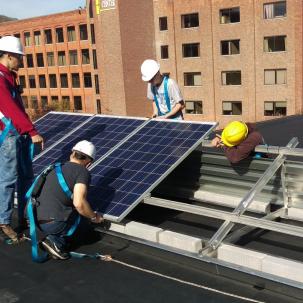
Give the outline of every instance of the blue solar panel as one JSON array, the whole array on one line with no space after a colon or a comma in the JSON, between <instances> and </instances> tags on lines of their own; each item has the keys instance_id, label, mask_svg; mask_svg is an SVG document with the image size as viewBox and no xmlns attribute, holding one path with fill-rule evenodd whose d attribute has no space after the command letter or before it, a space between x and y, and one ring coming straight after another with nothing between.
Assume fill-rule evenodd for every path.
<instances>
[{"instance_id":1,"label":"blue solar panel","mask_svg":"<svg viewBox=\"0 0 303 303\"><path fill-rule=\"evenodd\" d=\"M55 143L69 132L71 131L80 124L84 122L85 120L89 119L91 115L79 114L59 113L51 112L46 115L40 119L35 122L35 126L40 135L41 134L45 141L45 145L44 148L46 149Z\"/></svg>"},{"instance_id":2,"label":"blue solar panel","mask_svg":"<svg viewBox=\"0 0 303 303\"><path fill-rule=\"evenodd\" d=\"M94 209L104 214L106 218L115 221L120 221L141 201L145 194L149 192L165 178L192 150L198 146L211 129L215 127L216 123L200 123L178 122L170 120L152 120L104 159L91 169L92 179L91 187L89 191L89 200Z\"/></svg>"},{"instance_id":3,"label":"blue solar panel","mask_svg":"<svg viewBox=\"0 0 303 303\"><path fill-rule=\"evenodd\" d=\"M128 118L104 116L95 116L80 128L71 134L49 150L34 161L34 173L38 174L46 167L52 163L59 161L60 162L68 161L73 146L80 140L88 140L94 143L96 147L96 159L102 156L119 143L140 125L144 123L147 119Z\"/></svg>"}]
</instances>

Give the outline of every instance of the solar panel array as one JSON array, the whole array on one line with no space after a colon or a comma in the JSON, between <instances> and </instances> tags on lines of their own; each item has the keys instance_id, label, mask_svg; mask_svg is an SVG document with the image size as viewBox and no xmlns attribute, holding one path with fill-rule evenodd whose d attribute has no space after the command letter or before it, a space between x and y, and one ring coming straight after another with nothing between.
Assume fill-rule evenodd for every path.
<instances>
[{"instance_id":1,"label":"solar panel array","mask_svg":"<svg viewBox=\"0 0 303 303\"><path fill-rule=\"evenodd\" d=\"M145 194L149 192L167 176L202 140L205 135L214 127L213 123L205 124L195 123L177 122L165 120L153 120L146 125L92 169L91 172L92 178L91 187L89 191L89 200L96 210L106 215L105 217L113 221L120 221L141 201Z\"/></svg>"},{"instance_id":2,"label":"solar panel array","mask_svg":"<svg viewBox=\"0 0 303 303\"><path fill-rule=\"evenodd\" d=\"M139 126L144 123L147 119L134 119L130 118L99 116L97 115L82 125L80 129L76 130L63 139L40 157L33 162L34 174L39 174L43 169L52 163L57 162L63 162L68 161L73 146L78 142L82 140L87 140L92 142L96 147L96 159L102 156L127 136Z\"/></svg>"},{"instance_id":3,"label":"solar panel array","mask_svg":"<svg viewBox=\"0 0 303 303\"><path fill-rule=\"evenodd\" d=\"M203 123L169 120L150 120L139 118L118 117L97 115L92 117L85 116L87 120L80 115L61 114L49 114L42 118L36 126L39 132L43 129L47 129L47 124L51 128L60 126L62 122L70 121L75 126L85 122L80 128L68 133L67 124L65 129L58 129L57 144L53 144L50 149L40 154L34 162L34 173L39 173L50 164L58 161L63 162L68 160L72 147L80 140L89 140L95 144L97 153L95 163L91 169L92 180L88 198L93 208L103 214L105 218L114 221L120 221L141 201L144 196L154 188L194 149L199 145L205 136L215 127L217 123ZM50 128L49 133L57 134ZM51 138L52 142L56 142L54 138ZM68 135L62 137L64 133Z\"/></svg>"},{"instance_id":4,"label":"solar panel array","mask_svg":"<svg viewBox=\"0 0 303 303\"><path fill-rule=\"evenodd\" d=\"M45 141L45 149L49 148L51 145L55 143L69 132L76 128L80 124L89 119L91 115L80 114L64 113L60 113L50 112L35 123L36 128L43 137Z\"/></svg>"}]
</instances>

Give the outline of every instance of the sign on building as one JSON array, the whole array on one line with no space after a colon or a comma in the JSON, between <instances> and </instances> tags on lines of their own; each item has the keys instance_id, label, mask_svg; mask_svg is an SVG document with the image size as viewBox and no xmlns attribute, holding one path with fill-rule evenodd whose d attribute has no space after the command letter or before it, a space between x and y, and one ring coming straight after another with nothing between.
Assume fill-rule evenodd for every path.
<instances>
[{"instance_id":1,"label":"sign on building","mask_svg":"<svg viewBox=\"0 0 303 303\"><path fill-rule=\"evenodd\" d=\"M95 1L96 5L96 12L98 16L102 11L104 11L114 9L116 8L116 0L97 0Z\"/></svg>"}]
</instances>

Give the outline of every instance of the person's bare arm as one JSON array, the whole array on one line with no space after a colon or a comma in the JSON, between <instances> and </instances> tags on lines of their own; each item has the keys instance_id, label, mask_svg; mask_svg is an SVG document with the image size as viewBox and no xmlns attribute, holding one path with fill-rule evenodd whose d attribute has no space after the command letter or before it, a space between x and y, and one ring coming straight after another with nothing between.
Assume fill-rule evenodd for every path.
<instances>
[{"instance_id":1,"label":"person's bare arm","mask_svg":"<svg viewBox=\"0 0 303 303\"><path fill-rule=\"evenodd\" d=\"M168 119L184 109L185 107L184 103L185 102L181 101L180 102L176 104L176 105L170 112L163 116L164 119Z\"/></svg>"},{"instance_id":2,"label":"person's bare arm","mask_svg":"<svg viewBox=\"0 0 303 303\"><path fill-rule=\"evenodd\" d=\"M86 185L81 183L77 183L74 187L73 196L73 203L78 213L85 217L90 219L94 222L96 223L100 223L104 220L100 214L94 212L91 208L86 198L87 196L87 187Z\"/></svg>"}]
</instances>

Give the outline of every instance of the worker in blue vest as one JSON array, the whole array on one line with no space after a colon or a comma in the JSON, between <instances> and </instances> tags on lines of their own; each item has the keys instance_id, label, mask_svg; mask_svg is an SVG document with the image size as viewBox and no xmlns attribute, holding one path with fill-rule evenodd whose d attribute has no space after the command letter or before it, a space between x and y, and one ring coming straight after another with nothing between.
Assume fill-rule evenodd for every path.
<instances>
[{"instance_id":1,"label":"worker in blue vest","mask_svg":"<svg viewBox=\"0 0 303 303\"><path fill-rule=\"evenodd\" d=\"M30 119L25 111L16 81L16 74L22 61L24 54L20 39L13 36L5 36L0 39L0 230L7 243L14 244L20 243L22 240L11 226L15 186L17 183L19 225L24 223L25 194L32 180L33 175L32 168L32 159L33 143L41 143L43 149L43 138L39 135Z\"/></svg>"},{"instance_id":2,"label":"worker in blue vest","mask_svg":"<svg viewBox=\"0 0 303 303\"><path fill-rule=\"evenodd\" d=\"M43 182L38 182L43 175L42 174L36 179L28 194L32 199L35 195L35 201L30 198L27 208L28 215L30 223L30 232L32 240L32 245L36 245L38 241L38 235L36 241L35 234L37 228L43 234L41 245L43 249L55 259L64 260L70 257L68 250L68 238L76 229L81 216L85 217L96 223L100 223L104 220L101 215L93 211L87 200L87 193L90 181L90 174L87 168L93 161L95 157L95 146L89 141L84 140L77 143L73 148L69 161L63 164L59 163L48 169ZM32 246L32 251L36 249ZM37 255L32 257L37 259Z\"/></svg>"},{"instance_id":3,"label":"worker in blue vest","mask_svg":"<svg viewBox=\"0 0 303 303\"><path fill-rule=\"evenodd\" d=\"M179 88L177 84L174 80L162 75L160 72L160 67L159 63L151 59L147 59L142 63L141 67L142 81L148 82L147 93L147 98L153 101L153 117L157 117L165 119L176 119L183 120L183 115L182 111L185 107L184 101Z\"/></svg>"}]
</instances>

